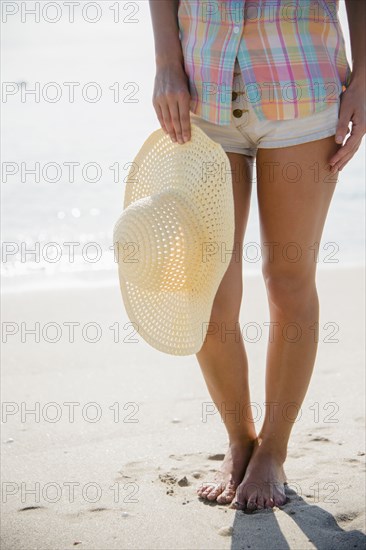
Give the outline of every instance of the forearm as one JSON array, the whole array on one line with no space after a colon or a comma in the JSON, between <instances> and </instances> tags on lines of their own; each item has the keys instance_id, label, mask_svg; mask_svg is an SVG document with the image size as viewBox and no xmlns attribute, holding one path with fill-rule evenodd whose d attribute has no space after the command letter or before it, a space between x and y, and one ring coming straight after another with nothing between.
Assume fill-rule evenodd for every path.
<instances>
[{"instance_id":1,"label":"forearm","mask_svg":"<svg viewBox=\"0 0 366 550\"><path fill-rule=\"evenodd\" d=\"M157 66L174 63L179 63L183 64L183 57L181 43L179 37L179 33L178 20L177 16L179 0L149 0L150 10L153 28L155 47L155 58Z\"/></svg>"},{"instance_id":2,"label":"forearm","mask_svg":"<svg viewBox=\"0 0 366 550\"><path fill-rule=\"evenodd\" d=\"M366 43L366 1L362 0L346 0L346 7L351 45L352 57L352 80L359 79L364 82L366 77L365 61Z\"/></svg>"}]
</instances>

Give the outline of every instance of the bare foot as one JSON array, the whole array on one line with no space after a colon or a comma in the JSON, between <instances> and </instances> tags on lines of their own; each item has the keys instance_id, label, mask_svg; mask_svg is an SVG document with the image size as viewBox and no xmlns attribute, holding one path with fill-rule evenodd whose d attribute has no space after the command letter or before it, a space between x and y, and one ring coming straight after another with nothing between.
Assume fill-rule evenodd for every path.
<instances>
[{"instance_id":1,"label":"bare foot","mask_svg":"<svg viewBox=\"0 0 366 550\"><path fill-rule=\"evenodd\" d=\"M249 463L243 480L240 484L237 489L233 506L237 509L253 511L253 510L265 508L271 508L285 504L287 500L285 493L286 478L283 467L284 460L279 458L276 454L267 448L264 443L257 447L253 453Z\"/></svg>"},{"instance_id":2,"label":"bare foot","mask_svg":"<svg viewBox=\"0 0 366 550\"><path fill-rule=\"evenodd\" d=\"M219 504L227 504L232 502L239 484L242 480L254 448L257 444L257 439L244 441L230 443L228 450L222 463L219 471L215 473L214 478L212 482L204 482L197 490L198 497L212 501L216 500Z\"/></svg>"}]
</instances>

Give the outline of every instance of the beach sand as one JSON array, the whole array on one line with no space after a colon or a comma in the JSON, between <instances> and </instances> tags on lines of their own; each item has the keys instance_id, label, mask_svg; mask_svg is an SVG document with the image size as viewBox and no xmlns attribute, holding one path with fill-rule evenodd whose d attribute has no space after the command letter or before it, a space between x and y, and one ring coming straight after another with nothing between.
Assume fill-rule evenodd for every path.
<instances>
[{"instance_id":1,"label":"beach sand","mask_svg":"<svg viewBox=\"0 0 366 550\"><path fill-rule=\"evenodd\" d=\"M195 356L175 357L156 351L133 333L124 309L118 285L92 288L33 291L10 293L3 296L3 342L7 332L7 342L3 344L2 489L2 545L3 549L215 549L348 549L365 547L364 432L364 270L360 268L337 268L317 272L321 311L319 348L313 377L299 419L294 427L285 469L289 480L289 501L283 508L246 514L223 505L205 504L196 497L196 488L201 481L210 480L227 447L226 434L218 413L214 410ZM246 347L250 364L251 399L255 404L259 429L264 411L264 374L268 313L265 290L261 277L244 277L244 294L240 320L247 330ZM256 343L253 323L257 323L262 332ZM34 328L40 333L39 342L27 330ZM74 339L70 339L69 324L74 322Z\"/></svg>"}]
</instances>

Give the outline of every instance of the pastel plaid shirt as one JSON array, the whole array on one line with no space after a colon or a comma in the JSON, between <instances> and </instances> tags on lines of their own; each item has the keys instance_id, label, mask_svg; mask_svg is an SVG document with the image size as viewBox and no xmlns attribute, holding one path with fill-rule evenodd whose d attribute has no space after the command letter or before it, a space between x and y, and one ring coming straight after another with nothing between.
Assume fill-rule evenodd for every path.
<instances>
[{"instance_id":1,"label":"pastel plaid shirt","mask_svg":"<svg viewBox=\"0 0 366 550\"><path fill-rule=\"evenodd\" d=\"M301 118L323 110L330 104L338 100L339 96L348 86L351 72L346 56L344 38L338 18L339 0L265 0L219 1L179 0L178 11L179 34L183 52L185 69L188 76L191 95L190 110L207 120L220 125L230 125L234 62L237 56L244 82L246 95L260 121L267 119L278 120Z\"/></svg>"}]
</instances>

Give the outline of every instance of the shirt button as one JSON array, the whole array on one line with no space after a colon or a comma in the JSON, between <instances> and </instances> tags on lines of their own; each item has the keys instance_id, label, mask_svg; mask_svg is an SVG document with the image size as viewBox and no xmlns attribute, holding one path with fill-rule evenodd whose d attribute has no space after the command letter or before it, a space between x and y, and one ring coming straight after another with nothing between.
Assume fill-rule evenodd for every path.
<instances>
[{"instance_id":1,"label":"shirt button","mask_svg":"<svg viewBox=\"0 0 366 550\"><path fill-rule=\"evenodd\" d=\"M238 26L236 26L233 28L233 32L236 34L239 33L239 29L240 30Z\"/></svg>"},{"instance_id":2,"label":"shirt button","mask_svg":"<svg viewBox=\"0 0 366 550\"><path fill-rule=\"evenodd\" d=\"M242 116L243 112L243 110L239 109L235 109L233 112L234 117L236 118L240 118Z\"/></svg>"},{"instance_id":3,"label":"shirt button","mask_svg":"<svg viewBox=\"0 0 366 550\"><path fill-rule=\"evenodd\" d=\"M237 99L238 95L238 93L236 92L232 92L232 101L235 101Z\"/></svg>"}]
</instances>

